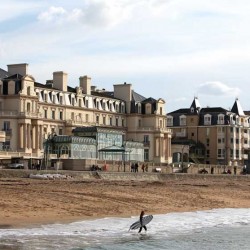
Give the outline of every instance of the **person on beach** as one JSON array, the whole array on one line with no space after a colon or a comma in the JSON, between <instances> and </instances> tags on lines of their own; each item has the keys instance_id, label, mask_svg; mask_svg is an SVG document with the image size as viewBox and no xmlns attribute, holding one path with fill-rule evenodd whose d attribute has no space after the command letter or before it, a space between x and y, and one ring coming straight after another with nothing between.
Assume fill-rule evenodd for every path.
<instances>
[{"instance_id":1,"label":"person on beach","mask_svg":"<svg viewBox=\"0 0 250 250\"><path fill-rule=\"evenodd\" d=\"M147 231L147 227L144 225L143 227L143 221L144 211L141 211L140 218L141 227L140 228L138 232L139 234L142 230L142 228L146 229L144 230Z\"/></svg>"}]
</instances>

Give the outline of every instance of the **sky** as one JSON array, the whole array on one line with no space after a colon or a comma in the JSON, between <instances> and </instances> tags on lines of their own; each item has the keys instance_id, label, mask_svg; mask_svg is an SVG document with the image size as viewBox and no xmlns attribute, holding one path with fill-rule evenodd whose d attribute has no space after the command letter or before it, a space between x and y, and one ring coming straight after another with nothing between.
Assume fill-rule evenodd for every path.
<instances>
[{"instance_id":1,"label":"sky","mask_svg":"<svg viewBox=\"0 0 250 250\"><path fill-rule=\"evenodd\" d=\"M101 89L113 90L113 84L131 83L134 91L146 97L161 98L165 99L167 112L171 112L180 108L189 108L194 97L198 97L201 107L221 107L227 109L231 109L236 98L238 98L244 110L250 110L250 93L248 88L250 77L250 0L244 0L114 0L16 0L7 0L0 4L0 68L7 70L7 64L29 63L29 72L37 82L44 83L53 76L54 71L63 71L68 73L68 85L74 87L79 86L79 76L87 75L92 78L92 84Z\"/></svg>"}]
</instances>

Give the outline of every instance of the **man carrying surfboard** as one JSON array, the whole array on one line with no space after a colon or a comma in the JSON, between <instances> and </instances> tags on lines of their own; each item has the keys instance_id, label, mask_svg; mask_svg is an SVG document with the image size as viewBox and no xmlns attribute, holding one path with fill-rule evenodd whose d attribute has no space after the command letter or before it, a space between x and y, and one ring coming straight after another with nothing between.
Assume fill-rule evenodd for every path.
<instances>
[{"instance_id":1,"label":"man carrying surfboard","mask_svg":"<svg viewBox=\"0 0 250 250\"><path fill-rule=\"evenodd\" d=\"M144 230L147 231L147 227L144 225L143 224L143 217L145 213L143 212L145 211L141 211L140 218L140 224L141 224L140 228L138 232L139 234L142 230L142 228L146 229Z\"/></svg>"},{"instance_id":2,"label":"man carrying surfboard","mask_svg":"<svg viewBox=\"0 0 250 250\"><path fill-rule=\"evenodd\" d=\"M147 230L146 225L153 219L153 215L149 215L145 216L147 215L144 216L144 211L141 211L140 217L138 221L134 222L130 227L129 230L134 230L139 229L139 230L138 234L139 233L143 230L141 229L144 228L146 232Z\"/></svg>"}]
</instances>

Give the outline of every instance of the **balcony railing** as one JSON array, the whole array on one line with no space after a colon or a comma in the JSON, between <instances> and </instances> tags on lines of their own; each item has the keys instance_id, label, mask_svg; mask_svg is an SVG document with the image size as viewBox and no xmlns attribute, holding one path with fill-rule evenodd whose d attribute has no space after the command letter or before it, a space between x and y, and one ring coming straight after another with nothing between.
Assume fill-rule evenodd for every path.
<instances>
[{"instance_id":1,"label":"balcony railing","mask_svg":"<svg viewBox=\"0 0 250 250\"><path fill-rule=\"evenodd\" d=\"M11 136L12 134L12 129L2 129L3 133L4 131L6 136Z\"/></svg>"},{"instance_id":2,"label":"balcony railing","mask_svg":"<svg viewBox=\"0 0 250 250\"><path fill-rule=\"evenodd\" d=\"M95 126L99 125L99 123L91 122L82 121L78 120L79 121L75 120L67 120L65 121L66 125L71 126L77 126L82 125Z\"/></svg>"},{"instance_id":3,"label":"balcony railing","mask_svg":"<svg viewBox=\"0 0 250 250\"><path fill-rule=\"evenodd\" d=\"M42 160L43 156L43 155L36 153L30 153L20 152L9 150L8 151L4 150L0 150L0 158L7 159L9 159L15 157L20 158L18 157L22 158L21 157L28 159L33 158L41 158Z\"/></svg>"},{"instance_id":4,"label":"balcony railing","mask_svg":"<svg viewBox=\"0 0 250 250\"><path fill-rule=\"evenodd\" d=\"M150 147L150 141L143 141L144 147Z\"/></svg>"},{"instance_id":5,"label":"balcony railing","mask_svg":"<svg viewBox=\"0 0 250 250\"><path fill-rule=\"evenodd\" d=\"M36 112L26 112L28 111L23 112L19 112L16 110L12 111L4 110L5 111L0 111L0 116L11 117L21 117L38 118L42 118L42 113Z\"/></svg>"},{"instance_id":6,"label":"balcony railing","mask_svg":"<svg viewBox=\"0 0 250 250\"><path fill-rule=\"evenodd\" d=\"M172 131L171 129L164 127L148 126L149 127L142 126L140 127L135 128L139 131L143 131L154 132L152 131L166 132L171 133Z\"/></svg>"}]
</instances>

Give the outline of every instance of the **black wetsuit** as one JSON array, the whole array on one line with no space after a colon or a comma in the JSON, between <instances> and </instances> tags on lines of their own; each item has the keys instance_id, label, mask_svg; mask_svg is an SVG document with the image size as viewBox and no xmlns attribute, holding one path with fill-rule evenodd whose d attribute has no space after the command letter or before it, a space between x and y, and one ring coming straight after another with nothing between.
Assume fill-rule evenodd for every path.
<instances>
[{"instance_id":1,"label":"black wetsuit","mask_svg":"<svg viewBox=\"0 0 250 250\"><path fill-rule=\"evenodd\" d=\"M142 228L146 229L144 230L147 231L147 227L145 225L143 226L141 226L139 230L138 232L139 234L142 230ZM140 221L141 225L142 225L142 223L143 215L145 214L141 213L140 217Z\"/></svg>"}]
</instances>

